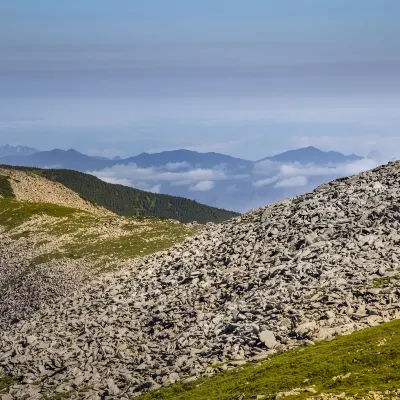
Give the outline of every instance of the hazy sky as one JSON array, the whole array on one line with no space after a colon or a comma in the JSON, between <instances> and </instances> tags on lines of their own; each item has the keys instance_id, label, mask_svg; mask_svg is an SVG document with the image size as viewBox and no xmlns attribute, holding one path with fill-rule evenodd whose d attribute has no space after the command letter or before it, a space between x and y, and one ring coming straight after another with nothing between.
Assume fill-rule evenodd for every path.
<instances>
[{"instance_id":1,"label":"hazy sky","mask_svg":"<svg viewBox=\"0 0 400 400\"><path fill-rule=\"evenodd\" d=\"M205 151L218 151L255 160L286 149L309 145L366 155L374 149L389 157L398 157L400 149L400 2L396 0L291 0L241 0L164 1L158 0L117 1L87 0L79 2L40 0L0 1L0 144L26 144L43 149L72 147L91 154L128 156L142 152L185 147Z\"/></svg>"}]
</instances>

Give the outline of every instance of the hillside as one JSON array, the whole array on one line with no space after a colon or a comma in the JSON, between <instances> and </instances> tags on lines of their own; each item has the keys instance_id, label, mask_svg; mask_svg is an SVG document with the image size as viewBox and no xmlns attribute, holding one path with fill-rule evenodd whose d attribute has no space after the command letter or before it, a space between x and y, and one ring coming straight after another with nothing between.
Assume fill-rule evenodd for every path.
<instances>
[{"instance_id":1,"label":"hillside","mask_svg":"<svg viewBox=\"0 0 400 400\"><path fill-rule=\"evenodd\" d=\"M210 397L224 382L220 380L193 382L188 393L176 391L182 399L226 399L248 399L266 395L275 396L280 390L313 385L314 395L341 390L349 392L394 389L400 359L396 344L397 324L358 333L350 340L338 339L338 346L319 344L302 355L303 347L385 323L400 317L400 252L399 248L400 162L394 162L377 169L322 185L311 193L258 209L218 225L209 225L195 236L167 250L142 259L129 260L117 270L98 277L73 294L36 313L29 319L0 334L0 355L2 371L9 381L23 375L26 379L8 390L14 396L44 396L58 393L67 398L130 398L150 389L155 390L181 380L185 382L252 360L261 360L282 352L290 352L272 358L251 373L251 366L242 367L245 374L226 382L226 397ZM150 394L150 398L174 398L171 391ZM274 383L268 365L283 378ZM237 389L247 382L250 387L237 395ZM311 397L298 391L292 398ZM379 386L375 380L379 372L384 380ZM330 384L333 378L339 379L338 386ZM339 365L330 365L325 358Z\"/></svg>"},{"instance_id":2,"label":"hillside","mask_svg":"<svg viewBox=\"0 0 400 400\"><path fill-rule=\"evenodd\" d=\"M0 168L7 169L12 169L16 171L28 172L47 179L48 180L59 183L77 194L86 201L109 210L118 215L123 216L151 216L161 218L166 218L175 219L181 222L191 222L195 221L201 223L213 222L218 223L228 219L239 214L233 212L204 205L188 199L166 195L151 193L121 185L117 185L105 182L91 175L71 170L45 169L41 169L21 167L0 166Z\"/></svg>"},{"instance_id":3,"label":"hillside","mask_svg":"<svg viewBox=\"0 0 400 400\"><path fill-rule=\"evenodd\" d=\"M35 173L28 171L22 171L11 168L0 167L0 179L4 182L0 186L0 195L2 186L4 188L3 193L5 197L15 198L18 201L24 201L38 203L45 203L56 204L62 206L70 207L89 212L93 214L104 216L111 216L116 214L104 208L96 206L88 201L85 200L72 190L57 182L49 180Z\"/></svg>"},{"instance_id":4,"label":"hillside","mask_svg":"<svg viewBox=\"0 0 400 400\"><path fill-rule=\"evenodd\" d=\"M0 198L0 327L9 325L10 321L24 318L45 304L65 296L86 281L107 270L116 268L125 260L147 255L167 248L181 241L198 230L195 226L182 224L172 220L161 220L154 218L136 218L120 217L98 213L92 213L74 208L47 203L40 203L20 201L10 198Z\"/></svg>"}]
</instances>

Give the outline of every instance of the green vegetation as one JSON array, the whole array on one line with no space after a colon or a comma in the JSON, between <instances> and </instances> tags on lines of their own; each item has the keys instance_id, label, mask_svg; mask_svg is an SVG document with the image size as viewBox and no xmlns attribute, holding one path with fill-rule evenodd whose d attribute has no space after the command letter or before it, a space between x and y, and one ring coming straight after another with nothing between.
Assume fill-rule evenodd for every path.
<instances>
[{"instance_id":1,"label":"green vegetation","mask_svg":"<svg viewBox=\"0 0 400 400\"><path fill-rule=\"evenodd\" d=\"M358 397L367 394L370 390L377 391L394 390L400 387L400 319L375 327L366 329L347 336L340 337L328 342L320 342L313 346L293 350L276 355L265 361L256 363L250 363L230 371L224 371L210 378L202 378L187 384L178 384L142 395L137 399L144 400L221 400L253 399L258 395L263 396L268 395L271 399L279 392L283 392L298 388L313 387L317 393L344 393L348 396ZM289 396L285 399L303 399L312 395L311 393L302 393L298 395Z\"/></svg>"},{"instance_id":2,"label":"green vegetation","mask_svg":"<svg viewBox=\"0 0 400 400\"><path fill-rule=\"evenodd\" d=\"M126 186L107 183L91 175L71 170L55 169L41 169L26 167L17 167L3 166L7 168L33 172L50 180L58 182L77 193L84 199L112 211L121 216L142 216L146 217L151 216L161 218L175 219L181 222L191 222L196 221L199 223L213 222L218 223L238 215L237 213L204 205L185 198L153 193L131 188Z\"/></svg>"},{"instance_id":3,"label":"green vegetation","mask_svg":"<svg viewBox=\"0 0 400 400\"><path fill-rule=\"evenodd\" d=\"M12 199L0 198L0 225L4 226L9 229L14 228L29 220L31 217L39 215L45 215L58 218L71 216L77 213L78 211L72 208L45 203L38 203L20 202ZM83 211L79 211L79 213L84 213Z\"/></svg>"},{"instance_id":4,"label":"green vegetation","mask_svg":"<svg viewBox=\"0 0 400 400\"><path fill-rule=\"evenodd\" d=\"M167 248L183 240L197 231L195 227L189 227L172 220L163 220L155 218L105 217L101 217L76 209L50 204L21 202L11 199L0 198L0 225L7 228L15 240L33 237L37 238L36 246L46 245L46 251L30 261L35 265L55 259L64 258L79 259L83 258L90 259L96 265L102 266L106 261L115 262L140 256L144 256ZM32 225L27 223L34 217L38 220ZM45 215L50 218L38 218Z\"/></svg>"},{"instance_id":5,"label":"green vegetation","mask_svg":"<svg viewBox=\"0 0 400 400\"><path fill-rule=\"evenodd\" d=\"M14 195L12 187L9 181L9 177L1 175L0 176L0 196L4 197L5 198L14 198Z\"/></svg>"},{"instance_id":6,"label":"green vegetation","mask_svg":"<svg viewBox=\"0 0 400 400\"><path fill-rule=\"evenodd\" d=\"M400 275L394 275L394 276L379 278L373 280L373 286L378 288L388 284L392 281L394 280L398 280L400 279Z\"/></svg>"},{"instance_id":7,"label":"green vegetation","mask_svg":"<svg viewBox=\"0 0 400 400\"><path fill-rule=\"evenodd\" d=\"M11 377L7 376L3 377L0 377L0 394L5 392L10 386L17 382L17 380Z\"/></svg>"}]
</instances>

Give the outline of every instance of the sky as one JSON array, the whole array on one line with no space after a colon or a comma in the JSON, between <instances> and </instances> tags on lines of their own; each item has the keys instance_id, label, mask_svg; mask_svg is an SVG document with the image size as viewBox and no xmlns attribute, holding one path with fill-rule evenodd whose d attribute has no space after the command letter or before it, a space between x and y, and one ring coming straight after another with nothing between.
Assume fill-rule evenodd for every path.
<instances>
[{"instance_id":1,"label":"sky","mask_svg":"<svg viewBox=\"0 0 400 400\"><path fill-rule=\"evenodd\" d=\"M387 157L398 157L400 149L400 2L396 0L279 0L217 0L204 0L200 2L148 0L126 1L87 0L82 2L62 2L47 0L5 0L0 3L0 144L27 145L45 150L55 148L73 148L92 155L123 156L181 148L203 151L214 151L254 160L286 150L311 145L324 149L366 155L375 150Z\"/></svg>"}]
</instances>

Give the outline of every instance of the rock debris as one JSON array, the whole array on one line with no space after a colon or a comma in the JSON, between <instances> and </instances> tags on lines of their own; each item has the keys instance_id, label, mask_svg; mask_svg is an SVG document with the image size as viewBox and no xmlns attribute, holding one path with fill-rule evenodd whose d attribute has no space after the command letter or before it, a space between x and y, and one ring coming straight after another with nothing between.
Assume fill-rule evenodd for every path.
<instances>
[{"instance_id":1,"label":"rock debris","mask_svg":"<svg viewBox=\"0 0 400 400\"><path fill-rule=\"evenodd\" d=\"M201 233L170 249L144 259L125 262L118 271L101 276L64 298L0 333L0 373L23 377L22 381L12 387L7 395L14 399L39 399L48 394L71 392L71 398L94 399L106 398L128 399L144 391L168 385L180 379L190 380L192 376L216 373L210 365L226 362L239 363L243 360L260 359L279 350L286 350L302 345L312 345L315 340L328 339L400 317L400 233L400 162L392 162L385 166L348 178L337 180L319 187L311 193L258 209L219 225L208 224Z\"/></svg>"}]
</instances>

